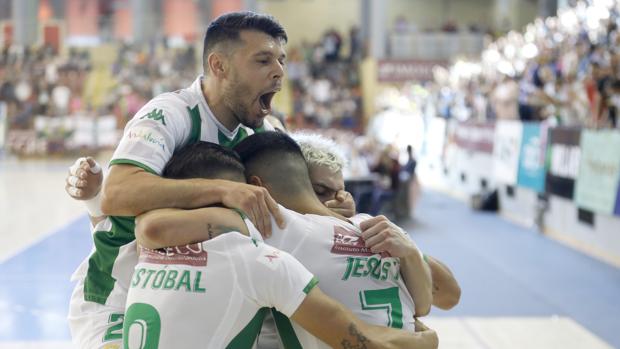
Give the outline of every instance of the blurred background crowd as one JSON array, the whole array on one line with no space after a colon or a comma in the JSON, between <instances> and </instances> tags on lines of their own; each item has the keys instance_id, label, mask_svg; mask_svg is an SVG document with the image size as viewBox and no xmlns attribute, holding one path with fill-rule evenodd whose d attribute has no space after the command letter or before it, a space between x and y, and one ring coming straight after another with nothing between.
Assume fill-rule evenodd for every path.
<instances>
[{"instance_id":1,"label":"blurred background crowd","mask_svg":"<svg viewBox=\"0 0 620 349\"><path fill-rule=\"evenodd\" d=\"M454 20L462 5L447 2L436 10L453 14L438 17L441 21L425 21L408 12L394 0L392 10L376 4L362 2L361 18L386 18L385 23L370 28L348 23L316 30L314 37L293 39L287 47L287 86L276 98L274 114L290 129L312 129L325 134L342 145L348 155L347 177L351 179L383 178L372 185L381 189L360 187L360 205L375 213L380 211L381 204L404 190L413 192L416 157L425 148L424 137L431 119L438 118L480 122L500 120L543 121L551 126L616 128L620 96L619 7L614 1L570 1L559 7L556 2L498 2L496 10L484 16L504 15L495 21ZM144 32L158 27L150 23L139 36L115 35L123 17L120 12L158 6L162 9L193 5L195 10L204 9L210 1L93 1L95 8L91 10L87 2L74 0L11 1L1 0L2 48L0 56L0 146L5 153L21 156L76 155L114 148L125 125L145 102L158 94L188 86L201 71L201 29L175 36L158 31L150 36ZM44 34L31 45L19 45L18 30L8 19L19 15L19 8L37 5L39 19L54 24L57 18L70 20L70 14L93 11L103 16L96 26L99 31L95 36L73 36L65 40ZM557 12L557 16L536 17L521 8L520 23L505 16L514 6L531 7L540 15ZM255 10L279 12L272 1L254 1ZM214 1L210 4L224 12L231 2ZM471 4L473 11L484 11L484 0ZM166 29L174 19L158 18ZM151 18L133 18L146 24Z\"/></svg>"}]
</instances>

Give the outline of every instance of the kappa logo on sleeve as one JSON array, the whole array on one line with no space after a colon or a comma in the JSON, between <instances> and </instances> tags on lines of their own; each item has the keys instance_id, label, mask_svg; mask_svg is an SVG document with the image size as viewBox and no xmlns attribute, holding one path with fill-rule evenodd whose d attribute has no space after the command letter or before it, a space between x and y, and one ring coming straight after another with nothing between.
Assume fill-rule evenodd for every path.
<instances>
[{"instance_id":1,"label":"kappa logo on sleeve","mask_svg":"<svg viewBox=\"0 0 620 349\"><path fill-rule=\"evenodd\" d=\"M140 118L140 119L144 119L146 118L151 119L155 121L160 121L165 127L166 125L165 118L162 109L159 109L155 108L150 112Z\"/></svg>"},{"instance_id":2,"label":"kappa logo on sleeve","mask_svg":"<svg viewBox=\"0 0 620 349\"><path fill-rule=\"evenodd\" d=\"M168 247L156 250L147 249L142 247L140 253L140 262L156 264L178 264L202 267L207 266L208 253L203 248L202 244L198 243L188 245L172 247Z\"/></svg>"},{"instance_id":3,"label":"kappa logo on sleeve","mask_svg":"<svg viewBox=\"0 0 620 349\"><path fill-rule=\"evenodd\" d=\"M277 250L274 249L265 253L262 253L258 256L257 261L262 264L268 267L272 270L275 270L276 268L279 264L282 259L281 256L281 251Z\"/></svg>"},{"instance_id":4,"label":"kappa logo on sleeve","mask_svg":"<svg viewBox=\"0 0 620 349\"><path fill-rule=\"evenodd\" d=\"M333 245L330 253L336 254L370 256L374 254L370 249L366 247L364 239L353 231L340 226L334 226L334 232Z\"/></svg>"}]
</instances>

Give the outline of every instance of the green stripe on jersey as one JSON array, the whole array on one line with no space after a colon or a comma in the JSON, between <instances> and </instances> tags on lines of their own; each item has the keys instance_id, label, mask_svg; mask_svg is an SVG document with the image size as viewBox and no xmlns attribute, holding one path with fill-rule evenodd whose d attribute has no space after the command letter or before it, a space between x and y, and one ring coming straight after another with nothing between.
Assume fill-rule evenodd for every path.
<instances>
[{"instance_id":1,"label":"green stripe on jersey","mask_svg":"<svg viewBox=\"0 0 620 349\"><path fill-rule=\"evenodd\" d=\"M101 304L105 304L114 287L115 280L112 274L113 268L121 247L135 240L134 230L135 228L135 221L134 217L117 217L109 216L113 226L109 231L96 231L93 236L95 250L89 259L89 264L87 274L84 283L84 300Z\"/></svg>"},{"instance_id":2,"label":"green stripe on jersey","mask_svg":"<svg viewBox=\"0 0 620 349\"><path fill-rule=\"evenodd\" d=\"M260 127L256 128L255 128L252 130L256 133L259 133L267 131L265 124L265 122L263 122L263 123Z\"/></svg>"},{"instance_id":3,"label":"green stripe on jersey","mask_svg":"<svg viewBox=\"0 0 620 349\"><path fill-rule=\"evenodd\" d=\"M110 160L110 165L124 164L136 166L152 174L158 175L155 171L148 166L137 161L128 159L124 159L120 158L122 159L115 159L111 161Z\"/></svg>"},{"instance_id":4,"label":"green stripe on jersey","mask_svg":"<svg viewBox=\"0 0 620 349\"><path fill-rule=\"evenodd\" d=\"M221 146L228 148L233 148L245 138L249 135L248 134L244 127L240 127L235 136L232 140L230 139L223 133L218 129L218 141Z\"/></svg>"},{"instance_id":5,"label":"green stripe on jersey","mask_svg":"<svg viewBox=\"0 0 620 349\"><path fill-rule=\"evenodd\" d=\"M287 349L303 349L303 348L296 335L296 334L288 317L272 308L271 310L275 321L277 330L283 345Z\"/></svg>"},{"instance_id":6,"label":"green stripe on jersey","mask_svg":"<svg viewBox=\"0 0 620 349\"><path fill-rule=\"evenodd\" d=\"M252 348L259 334L262 327L263 322L269 308L261 308L245 327L238 335L233 338L226 348L227 349L239 349Z\"/></svg>"},{"instance_id":7,"label":"green stripe on jersey","mask_svg":"<svg viewBox=\"0 0 620 349\"><path fill-rule=\"evenodd\" d=\"M198 104L193 108L186 107L190 115L191 121L191 129L190 136L188 144L194 144L200 140L201 132L201 118Z\"/></svg>"},{"instance_id":8,"label":"green stripe on jersey","mask_svg":"<svg viewBox=\"0 0 620 349\"><path fill-rule=\"evenodd\" d=\"M303 290L304 293L307 294L319 283L319 279L314 276L313 277L306 286Z\"/></svg>"}]
</instances>

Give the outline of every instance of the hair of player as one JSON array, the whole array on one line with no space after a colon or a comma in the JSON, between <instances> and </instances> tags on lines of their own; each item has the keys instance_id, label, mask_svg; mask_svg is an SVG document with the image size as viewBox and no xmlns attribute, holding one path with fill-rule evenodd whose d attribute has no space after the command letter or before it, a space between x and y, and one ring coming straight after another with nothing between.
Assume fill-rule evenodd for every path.
<instances>
[{"instance_id":1,"label":"hair of player","mask_svg":"<svg viewBox=\"0 0 620 349\"><path fill-rule=\"evenodd\" d=\"M174 153L172 157L167 164L163 172L163 177L174 179L188 179L195 178L218 179L231 175L231 176L244 179L244 167L238 155L232 150L210 142L199 141L184 147L180 150Z\"/></svg>"},{"instance_id":2,"label":"hair of player","mask_svg":"<svg viewBox=\"0 0 620 349\"><path fill-rule=\"evenodd\" d=\"M206 75L208 73L207 64L207 59L210 53L214 51L215 47L223 43L236 43L240 42L240 32L244 30L252 30L262 32L285 43L288 39L286 32L279 22L273 16L246 11L248 12L232 12L220 16L211 22L207 29L204 37L203 56L203 66Z\"/></svg>"},{"instance_id":3,"label":"hair of player","mask_svg":"<svg viewBox=\"0 0 620 349\"><path fill-rule=\"evenodd\" d=\"M340 147L334 141L319 134L315 133L297 132L299 133L290 133L291 137L298 143L305 158L309 166L317 166L326 167L333 172L337 172L342 170L346 164L344 153Z\"/></svg>"},{"instance_id":4,"label":"hair of player","mask_svg":"<svg viewBox=\"0 0 620 349\"><path fill-rule=\"evenodd\" d=\"M246 178L248 179L252 176L258 176L269 190L275 200L282 203L288 199L310 193L315 196L309 176L308 167L300 147L291 137L284 133L275 131L268 131L251 135L239 143L234 149L239 155L245 167Z\"/></svg>"}]
</instances>

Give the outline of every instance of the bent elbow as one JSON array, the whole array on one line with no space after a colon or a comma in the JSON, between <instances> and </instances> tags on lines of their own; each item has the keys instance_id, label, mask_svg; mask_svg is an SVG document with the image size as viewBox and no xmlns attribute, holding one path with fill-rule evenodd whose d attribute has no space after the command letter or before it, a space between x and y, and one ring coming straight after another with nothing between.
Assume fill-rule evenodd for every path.
<instances>
[{"instance_id":1,"label":"bent elbow","mask_svg":"<svg viewBox=\"0 0 620 349\"><path fill-rule=\"evenodd\" d=\"M153 242L157 240L160 236L160 230L157 225L153 220L148 217L138 216L135 221L135 233L136 239L140 245L147 248L154 249L159 248Z\"/></svg>"},{"instance_id":2,"label":"bent elbow","mask_svg":"<svg viewBox=\"0 0 620 349\"><path fill-rule=\"evenodd\" d=\"M460 302L461 292L461 288L456 284L450 292L444 292L441 297L435 297L433 304L437 307L443 310L449 310L453 308Z\"/></svg>"},{"instance_id":3,"label":"bent elbow","mask_svg":"<svg viewBox=\"0 0 620 349\"><path fill-rule=\"evenodd\" d=\"M425 316L429 314L431 309L431 302L426 302L423 304L419 304L421 305L415 304L415 316L417 317L421 317Z\"/></svg>"}]
</instances>

